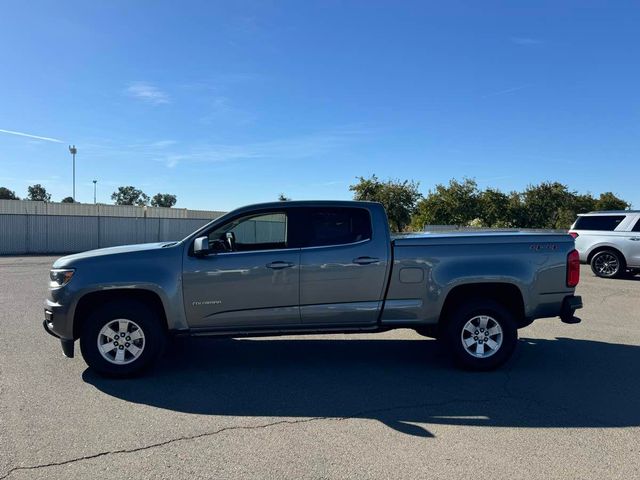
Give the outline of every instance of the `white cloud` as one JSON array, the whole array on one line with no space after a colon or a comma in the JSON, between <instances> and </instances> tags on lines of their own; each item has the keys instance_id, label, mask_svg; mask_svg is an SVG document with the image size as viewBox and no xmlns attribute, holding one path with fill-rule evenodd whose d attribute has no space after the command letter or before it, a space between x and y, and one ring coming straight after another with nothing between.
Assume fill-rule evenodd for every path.
<instances>
[{"instance_id":1,"label":"white cloud","mask_svg":"<svg viewBox=\"0 0 640 480\"><path fill-rule=\"evenodd\" d=\"M257 161L266 160L299 160L327 155L346 148L352 143L361 141L372 135L372 130L355 125L338 127L309 134L256 142L231 144L211 143L205 141L187 142L180 142L170 139L141 139L137 142L128 144L107 140L103 140L98 143L83 143L82 146L87 158L112 161L116 159L125 162L133 158L137 161L162 163L170 168L183 164L212 163L251 160Z\"/></svg>"},{"instance_id":2,"label":"white cloud","mask_svg":"<svg viewBox=\"0 0 640 480\"><path fill-rule=\"evenodd\" d=\"M351 182L344 180L330 180L332 181L327 181L315 184L313 185L326 186L332 186L345 185L349 185Z\"/></svg>"},{"instance_id":3,"label":"white cloud","mask_svg":"<svg viewBox=\"0 0 640 480\"><path fill-rule=\"evenodd\" d=\"M268 159L279 160L304 159L324 155L341 148L353 141L362 137L367 133L362 129L349 127L345 127L325 132L306 135L295 137L244 144L201 144L179 153L168 152L165 156L157 158L169 167L174 167L180 163L189 162L207 162L212 163L242 160L264 160Z\"/></svg>"},{"instance_id":4,"label":"white cloud","mask_svg":"<svg viewBox=\"0 0 640 480\"><path fill-rule=\"evenodd\" d=\"M179 143L175 140L167 139L165 140L160 140L148 142L142 142L129 145L128 148L137 149L165 149Z\"/></svg>"},{"instance_id":5,"label":"white cloud","mask_svg":"<svg viewBox=\"0 0 640 480\"><path fill-rule=\"evenodd\" d=\"M153 148L166 148L170 146L174 145L178 142L174 140L162 140L151 143L149 146Z\"/></svg>"},{"instance_id":6,"label":"white cloud","mask_svg":"<svg viewBox=\"0 0 640 480\"><path fill-rule=\"evenodd\" d=\"M129 96L154 105L166 104L170 102L169 96L157 87L147 82L135 82L130 84L126 90L126 92Z\"/></svg>"},{"instance_id":7,"label":"white cloud","mask_svg":"<svg viewBox=\"0 0 640 480\"><path fill-rule=\"evenodd\" d=\"M57 143L63 143L61 140L49 137L40 136L26 133L2 129L0 129L1 134L2 133L25 137L40 140L52 142Z\"/></svg>"},{"instance_id":8,"label":"white cloud","mask_svg":"<svg viewBox=\"0 0 640 480\"><path fill-rule=\"evenodd\" d=\"M517 86L494 92L485 95L481 98L485 98L503 95L511 93L528 88L532 85L530 84L525 84L523 85Z\"/></svg>"}]
</instances>

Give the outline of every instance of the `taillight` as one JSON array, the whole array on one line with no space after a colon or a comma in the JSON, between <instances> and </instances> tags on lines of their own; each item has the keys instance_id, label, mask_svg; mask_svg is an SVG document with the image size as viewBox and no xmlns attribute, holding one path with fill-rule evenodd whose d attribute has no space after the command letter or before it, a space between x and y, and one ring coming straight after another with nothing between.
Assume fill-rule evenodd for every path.
<instances>
[{"instance_id":1,"label":"taillight","mask_svg":"<svg viewBox=\"0 0 640 480\"><path fill-rule=\"evenodd\" d=\"M578 237L580 235L576 232L569 232L569 236L570 234L574 239Z\"/></svg>"},{"instance_id":2,"label":"taillight","mask_svg":"<svg viewBox=\"0 0 640 480\"><path fill-rule=\"evenodd\" d=\"M567 261L567 287L574 287L578 285L580 277L580 261L579 254L577 250L573 250L568 254Z\"/></svg>"}]
</instances>

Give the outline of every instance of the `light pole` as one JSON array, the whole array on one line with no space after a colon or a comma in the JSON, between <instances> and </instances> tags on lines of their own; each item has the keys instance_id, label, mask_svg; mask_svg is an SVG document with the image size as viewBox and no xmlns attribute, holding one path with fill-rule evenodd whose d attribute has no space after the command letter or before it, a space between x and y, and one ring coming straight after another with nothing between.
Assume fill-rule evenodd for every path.
<instances>
[{"instance_id":1,"label":"light pole","mask_svg":"<svg viewBox=\"0 0 640 480\"><path fill-rule=\"evenodd\" d=\"M75 145L71 146L69 146L69 150L72 155L73 159L73 201L75 202L77 201L76 197L75 184L75 158L77 151L77 149Z\"/></svg>"},{"instance_id":2,"label":"light pole","mask_svg":"<svg viewBox=\"0 0 640 480\"><path fill-rule=\"evenodd\" d=\"M94 187L94 204L96 204L96 188L97 180L94 179L93 181Z\"/></svg>"}]
</instances>

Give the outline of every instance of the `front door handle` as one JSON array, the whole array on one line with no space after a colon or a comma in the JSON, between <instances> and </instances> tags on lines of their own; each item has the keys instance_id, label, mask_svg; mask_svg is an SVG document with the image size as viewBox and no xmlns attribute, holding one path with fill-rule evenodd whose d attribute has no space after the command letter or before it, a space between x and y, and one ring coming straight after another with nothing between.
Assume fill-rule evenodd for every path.
<instances>
[{"instance_id":1,"label":"front door handle","mask_svg":"<svg viewBox=\"0 0 640 480\"><path fill-rule=\"evenodd\" d=\"M640 237L631 237L630 240L635 241L640 241Z\"/></svg>"},{"instance_id":2,"label":"front door handle","mask_svg":"<svg viewBox=\"0 0 640 480\"><path fill-rule=\"evenodd\" d=\"M366 256L361 256L363 257L354 258L353 263L361 265L367 265L377 263L379 263L379 258L372 257Z\"/></svg>"},{"instance_id":3,"label":"front door handle","mask_svg":"<svg viewBox=\"0 0 640 480\"><path fill-rule=\"evenodd\" d=\"M269 263L265 266L268 268L276 270L293 267L294 263L282 261L276 261Z\"/></svg>"}]
</instances>

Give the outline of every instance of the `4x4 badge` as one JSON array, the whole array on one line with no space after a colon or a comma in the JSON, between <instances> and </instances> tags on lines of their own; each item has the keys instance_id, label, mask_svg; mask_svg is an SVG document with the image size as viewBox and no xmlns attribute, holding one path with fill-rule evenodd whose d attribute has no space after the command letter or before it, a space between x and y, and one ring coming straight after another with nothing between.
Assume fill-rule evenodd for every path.
<instances>
[{"instance_id":1,"label":"4x4 badge","mask_svg":"<svg viewBox=\"0 0 640 480\"><path fill-rule=\"evenodd\" d=\"M548 250L557 250L558 246L555 244L532 244L531 246L530 244L530 249L535 251Z\"/></svg>"}]
</instances>

